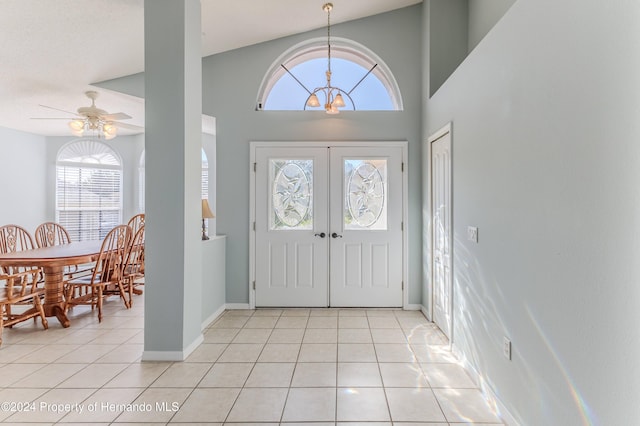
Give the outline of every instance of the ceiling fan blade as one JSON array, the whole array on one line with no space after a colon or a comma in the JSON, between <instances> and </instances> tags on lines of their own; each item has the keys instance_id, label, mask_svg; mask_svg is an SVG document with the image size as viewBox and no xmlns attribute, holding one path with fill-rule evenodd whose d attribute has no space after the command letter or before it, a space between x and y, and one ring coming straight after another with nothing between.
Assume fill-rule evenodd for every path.
<instances>
[{"instance_id":1,"label":"ceiling fan blade","mask_svg":"<svg viewBox=\"0 0 640 426\"><path fill-rule=\"evenodd\" d=\"M110 121L121 120L131 119L132 117L124 113L120 112L118 113L108 114L100 116L106 121Z\"/></svg>"},{"instance_id":2,"label":"ceiling fan blade","mask_svg":"<svg viewBox=\"0 0 640 426\"><path fill-rule=\"evenodd\" d=\"M77 118L69 117L64 118L62 117L32 117L29 119L42 120L74 120Z\"/></svg>"},{"instance_id":3,"label":"ceiling fan blade","mask_svg":"<svg viewBox=\"0 0 640 426\"><path fill-rule=\"evenodd\" d=\"M117 122L115 122L116 127L124 129L132 130L137 131L144 131L144 127L139 126L125 123Z\"/></svg>"},{"instance_id":4,"label":"ceiling fan blade","mask_svg":"<svg viewBox=\"0 0 640 426\"><path fill-rule=\"evenodd\" d=\"M39 104L39 106L50 109L62 112L73 115L74 116L80 116L80 115L74 112L72 112L64 110L58 108L52 107L45 105Z\"/></svg>"}]
</instances>

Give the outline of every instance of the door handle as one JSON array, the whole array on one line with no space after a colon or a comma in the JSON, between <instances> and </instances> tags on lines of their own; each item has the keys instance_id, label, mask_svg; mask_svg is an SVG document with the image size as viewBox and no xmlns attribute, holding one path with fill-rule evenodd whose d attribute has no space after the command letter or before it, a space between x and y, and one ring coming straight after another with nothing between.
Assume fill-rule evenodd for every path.
<instances>
[{"instance_id":1,"label":"door handle","mask_svg":"<svg viewBox=\"0 0 640 426\"><path fill-rule=\"evenodd\" d=\"M314 234L314 236L317 236L321 238L325 238L326 234L323 232L319 233Z\"/></svg>"},{"instance_id":2,"label":"door handle","mask_svg":"<svg viewBox=\"0 0 640 426\"><path fill-rule=\"evenodd\" d=\"M336 238L342 238L342 235L340 235L335 232L334 231L331 235L331 237L335 239Z\"/></svg>"}]
</instances>

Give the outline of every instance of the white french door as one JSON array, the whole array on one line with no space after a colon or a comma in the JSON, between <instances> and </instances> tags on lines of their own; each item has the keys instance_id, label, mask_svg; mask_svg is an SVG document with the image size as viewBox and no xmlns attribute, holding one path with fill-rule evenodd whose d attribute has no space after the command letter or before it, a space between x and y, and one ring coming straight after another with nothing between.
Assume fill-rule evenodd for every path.
<instances>
[{"instance_id":1,"label":"white french door","mask_svg":"<svg viewBox=\"0 0 640 426\"><path fill-rule=\"evenodd\" d=\"M452 233L451 214L451 137L450 130L448 127L430 139L431 165L431 185L432 251L432 260L431 264L433 297L433 320L448 338L451 338L452 324L452 273L451 238Z\"/></svg>"},{"instance_id":2,"label":"white french door","mask_svg":"<svg viewBox=\"0 0 640 426\"><path fill-rule=\"evenodd\" d=\"M254 282L256 306L283 306L401 307L403 303L403 153L403 146L355 146L307 147L257 146L255 150L255 225Z\"/></svg>"},{"instance_id":3,"label":"white french door","mask_svg":"<svg viewBox=\"0 0 640 426\"><path fill-rule=\"evenodd\" d=\"M255 159L255 201L256 205L255 228L256 235L255 244L255 286L257 306L328 306L328 282L327 211L328 195L327 148L293 148L257 148Z\"/></svg>"}]
</instances>

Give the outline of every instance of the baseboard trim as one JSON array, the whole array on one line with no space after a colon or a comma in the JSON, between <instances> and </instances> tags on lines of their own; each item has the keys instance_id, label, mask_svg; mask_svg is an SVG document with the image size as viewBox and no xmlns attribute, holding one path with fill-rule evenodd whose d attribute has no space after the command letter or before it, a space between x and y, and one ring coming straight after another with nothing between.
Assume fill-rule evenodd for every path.
<instances>
[{"instance_id":1,"label":"baseboard trim","mask_svg":"<svg viewBox=\"0 0 640 426\"><path fill-rule=\"evenodd\" d=\"M452 346L452 354L457 357L460 362L462 367L468 372L472 379L480 388L485 398L489 404L495 407L495 410L505 424L509 426L520 426L520 424L509 411L492 388L482 377L472 364L469 363L468 360L460 349L454 343Z\"/></svg>"},{"instance_id":2,"label":"baseboard trim","mask_svg":"<svg viewBox=\"0 0 640 426\"><path fill-rule=\"evenodd\" d=\"M250 307L249 303L227 303L225 306L226 309L231 310L246 310L250 309Z\"/></svg>"},{"instance_id":3,"label":"baseboard trim","mask_svg":"<svg viewBox=\"0 0 640 426\"><path fill-rule=\"evenodd\" d=\"M420 305L420 309L424 316L430 321L432 321L432 319L431 319L427 309L422 305Z\"/></svg>"},{"instance_id":4,"label":"baseboard trim","mask_svg":"<svg viewBox=\"0 0 640 426\"><path fill-rule=\"evenodd\" d=\"M217 319L223 314L226 308L226 305L222 305L219 309L212 314L206 319L202 322L201 326L201 330L204 330Z\"/></svg>"},{"instance_id":5,"label":"baseboard trim","mask_svg":"<svg viewBox=\"0 0 640 426\"><path fill-rule=\"evenodd\" d=\"M406 304L403 309L409 311L418 311L422 309L422 305L420 304Z\"/></svg>"},{"instance_id":6,"label":"baseboard trim","mask_svg":"<svg viewBox=\"0 0 640 426\"><path fill-rule=\"evenodd\" d=\"M193 342L181 351L144 351L142 355L142 361L175 361L180 362L185 360L205 339L201 333Z\"/></svg>"}]
</instances>

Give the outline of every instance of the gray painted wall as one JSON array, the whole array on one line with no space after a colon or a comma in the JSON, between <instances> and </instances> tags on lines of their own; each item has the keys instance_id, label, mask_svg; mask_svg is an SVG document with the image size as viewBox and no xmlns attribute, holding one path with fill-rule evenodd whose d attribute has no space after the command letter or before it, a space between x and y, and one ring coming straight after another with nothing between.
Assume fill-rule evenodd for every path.
<instances>
[{"instance_id":1,"label":"gray painted wall","mask_svg":"<svg viewBox=\"0 0 640 426\"><path fill-rule=\"evenodd\" d=\"M37 226L44 221L46 209L46 201L43 191L46 181L46 142L44 137L0 127L0 161L2 165L0 169L0 226L8 224L15 224L25 227L32 235Z\"/></svg>"},{"instance_id":2,"label":"gray painted wall","mask_svg":"<svg viewBox=\"0 0 640 426\"><path fill-rule=\"evenodd\" d=\"M386 140L409 140L409 222L408 226L410 250L409 261L409 302L416 304L421 300L421 178L420 170L421 106L420 92L421 82L421 5L408 8L332 27L332 35L355 40L372 50L382 58L394 74L402 93L405 110L390 112L346 112L336 116L329 116L323 112L305 112L255 111L256 96L265 72L282 52L299 42L326 34L325 29L285 38L208 57L203 59L203 113L216 117L217 127L218 184L217 201L217 228L219 233L227 235L227 282L226 297L228 303L249 303L249 141Z\"/></svg>"},{"instance_id":3,"label":"gray painted wall","mask_svg":"<svg viewBox=\"0 0 640 426\"><path fill-rule=\"evenodd\" d=\"M429 47L428 51L430 67L429 78L429 96L432 96L464 59L468 52L468 34L469 0L431 0L428 5L429 11L427 15L429 27Z\"/></svg>"},{"instance_id":4,"label":"gray painted wall","mask_svg":"<svg viewBox=\"0 0 640 426\"><path fill-rule=\"evenodd\" d=\"M527 425L630 424L640 419L640 335L637 324L640 319L640 245L636 237L640 230L640 50L640 3L591 0L519 0L427 103L425 138L450 120L453 124L454 250L455 295L454 343L518 420ZM513 341L513 360L508 362L500 353L503 335ZM467 225L478 226L480 239L477 245L465 239Z\"/></svg>"},{"instance_id":5,"label":"gray painted wall","mask_svg":"<svg viewBox=\"0 0 640 426\"><path fill-rule=\"evenodd\" d=\"M363 140L374 141L405 140L409 141L409 228L409 304L420 304L422 291L421 208L421 137L422 35L421 28L422 4L410 7L343 24L332 26L332 36L351 39L374 51L389 67L397 81L403 97L404 111L388 111L346 112L336 116L329 116L322 112L254 111L260 83L274 60L293 45L308 39L325 36L327 30L317 30L203 58L203 113L216 118L217 166L216 219L217 233L227 235L227 303L249 303L249 141L318 141ZM144 74L136 74L98 84L103 87L137 96L144 96Z\"/></svg>"},{"instance_id":6,"label":"gray painted wall","mask_svg":"<svg viewBox=\"0 0 640 426\"><path fill-rule=\"evenodd\" d=\"M211 236L210 240L202 241L202 290L201 305L202 325L207 327L214 318L214 315L224 308L226 301L225 293L226 273L225 269L226 263L225 247L226 243L226 237L222 236Z\"/></svg>"},{"instance_id":7,"label":"gray painted wall","mask_svg":"<svg viewBox=\"0 0 640 426\"><path fill-rule=\"evenodd\" d=\"M475 47L502 17L515 2L517 0L468 0L469 5L468 14L469 12L468 27L468 50L472 51Z\"/></svg>"}]
</instances>

